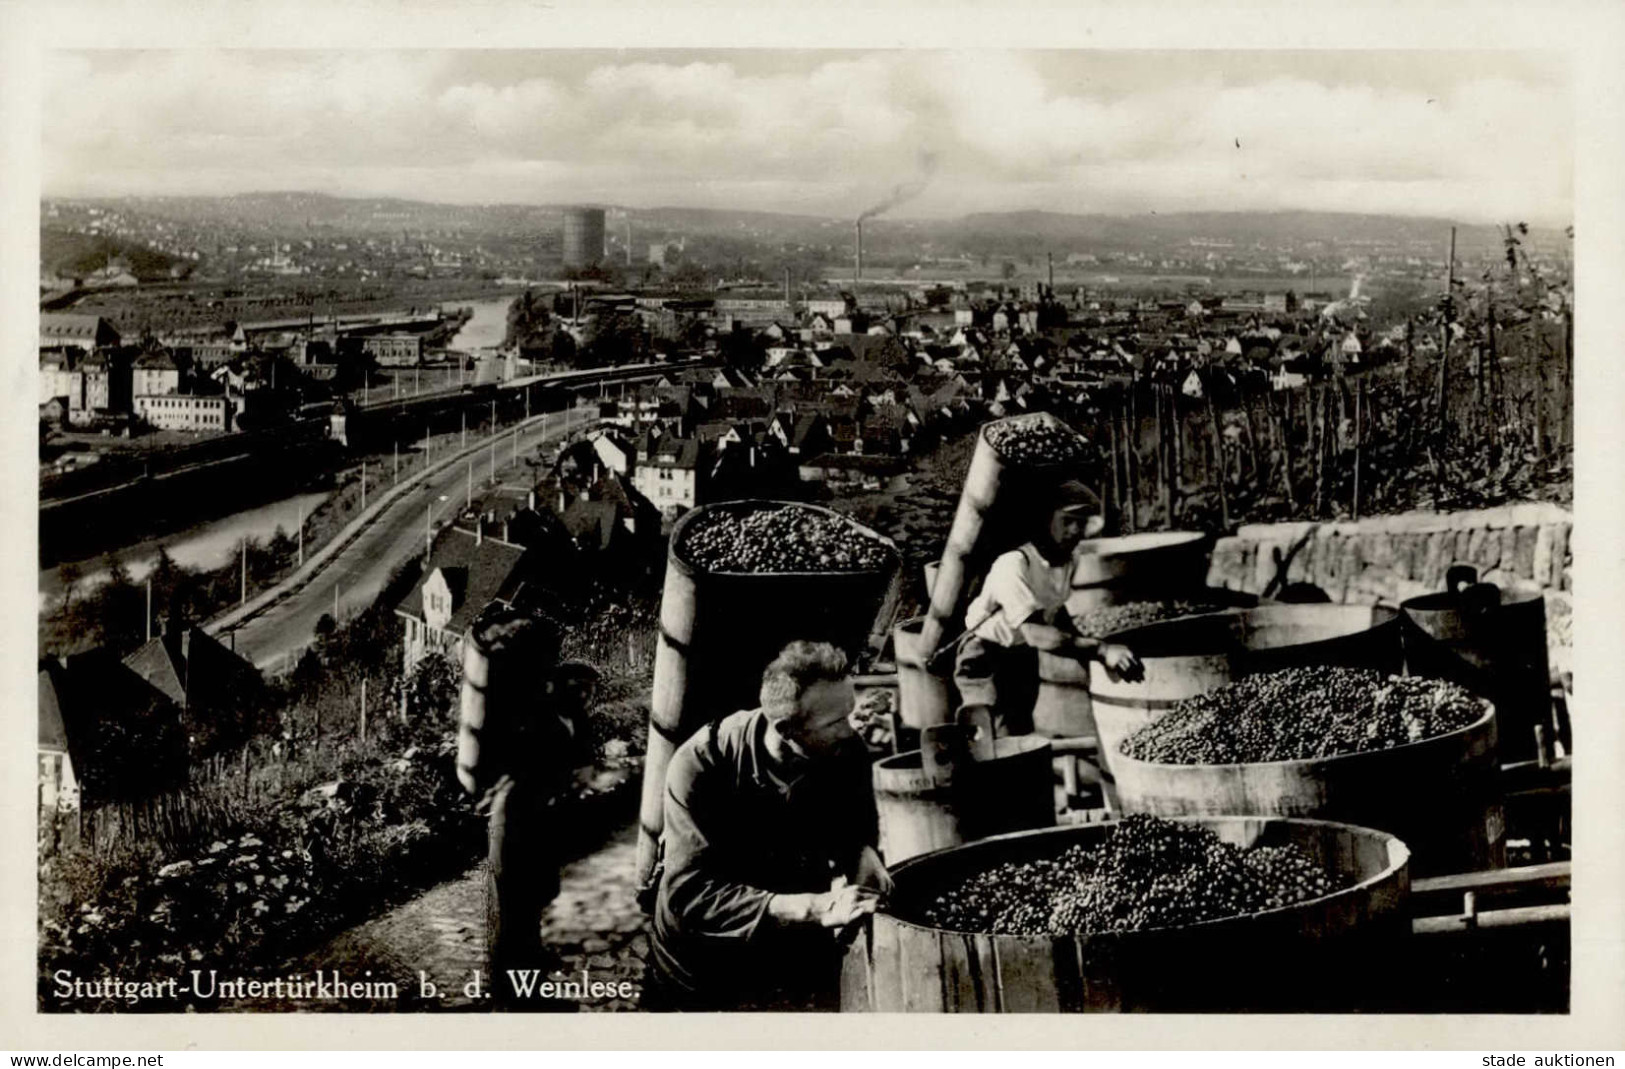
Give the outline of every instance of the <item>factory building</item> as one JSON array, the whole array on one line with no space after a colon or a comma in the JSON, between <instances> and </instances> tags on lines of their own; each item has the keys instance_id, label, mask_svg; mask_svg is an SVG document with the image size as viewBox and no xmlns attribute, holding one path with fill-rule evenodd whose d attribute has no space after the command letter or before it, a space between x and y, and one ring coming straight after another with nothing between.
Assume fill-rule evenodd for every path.
<instances>
[{"instance_id":1,"label":"factory building","mask_svg":"<svg viewBox=\"0 0 1625 1069\"><path fill-rule=\"evenodd\" d=\"M605 213L603 209L591 208L571 208L564 211L563 226L563 266L568 267L583 267L602 262L605 256Z\"/></svg>"}]
</instances>

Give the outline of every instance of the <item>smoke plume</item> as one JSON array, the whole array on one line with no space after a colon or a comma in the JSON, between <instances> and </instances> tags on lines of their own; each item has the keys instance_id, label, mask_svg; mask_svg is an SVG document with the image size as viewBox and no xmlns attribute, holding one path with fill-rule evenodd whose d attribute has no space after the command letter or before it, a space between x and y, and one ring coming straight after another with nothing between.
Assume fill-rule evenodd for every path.
<instances>
[{"instance_id":1,"label":"smoke plume","mask_svg":"<svg viewBox=\"0 0 1625 1069\"><path fill-rule=\"evenodd\" d=\"M913 181L896 186L888 196L875 205L862 212L855 221L859 223L888 211L920 195L928 186L936 165L936 155L930 152L922 152L919 157L920 173Z\"/></svg>"}]
</instances>

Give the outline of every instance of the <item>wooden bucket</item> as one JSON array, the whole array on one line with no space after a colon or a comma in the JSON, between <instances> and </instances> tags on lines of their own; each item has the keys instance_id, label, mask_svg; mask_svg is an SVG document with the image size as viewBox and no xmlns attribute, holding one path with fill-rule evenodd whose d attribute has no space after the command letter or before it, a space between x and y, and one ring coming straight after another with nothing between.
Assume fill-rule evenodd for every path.
<instances>
[{"instance_id":1,"label":"wooden bucket","mask_svg":"<svg viewBox=\"0 0 1625 1069\"><path fill-rule=\"evenodd\" d=\"M1051 750L1048 740L1027 736L996 738L994 759L979 762L967 761L954 768L951 783L937 784L924 771L921 752L916 750L877 760L872 771L880 827L880 848L888 866L923 853L998 834L1053 825L1055 817Z\"/></svg>"}]
</instances>

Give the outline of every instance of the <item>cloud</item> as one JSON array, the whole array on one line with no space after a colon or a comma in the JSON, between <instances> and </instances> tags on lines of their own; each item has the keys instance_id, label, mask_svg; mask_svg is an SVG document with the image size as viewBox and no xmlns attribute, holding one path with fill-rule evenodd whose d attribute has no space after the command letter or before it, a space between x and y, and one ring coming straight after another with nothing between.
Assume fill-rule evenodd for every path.
<instances>
[{"instance_id":1,"label":"cloud","mask_svg":"<svg viewBox=\"0 0 1625 1069\"><path fill-rule=\"evenodd\" d=\"M1405 55L1383 52L1369 85L1350 78L1346 61L1337 80L1317 80L1315 59L1274 60L1258 77L1221 77L1210 54L1187 70L1176 53L1147 54L1130 87L1120 75L1134 54L1067 54L1062 78L1055 57L1015 52L877 52L786 66L621 54L584 70L541 52L517 74L510 54L501 70L482 75L478 55L443 52L192 52L56 53L48 67L45 125L46 192L218 192L301 187L455 200L600 201L638 205L673 203L851 215L916 177L922 152L937 160L931 187L899 212L929 214L1035 207L1063 210L1298 208L1443 214L1464 218L1568 214L1572 200L1573 104L1562 78L1488 74L1479 65L1439 82L1437 56L1427 57L1431 91L1397 75Z\"/></svg>"}]
</instances>

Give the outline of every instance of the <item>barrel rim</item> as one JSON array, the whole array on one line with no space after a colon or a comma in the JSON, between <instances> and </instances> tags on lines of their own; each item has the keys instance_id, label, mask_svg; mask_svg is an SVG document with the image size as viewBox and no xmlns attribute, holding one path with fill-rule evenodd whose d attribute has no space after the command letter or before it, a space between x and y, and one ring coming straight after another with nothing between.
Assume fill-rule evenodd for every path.
<instances>
[{"instance_id":1,"label":"barrel rim","mask_svg":"<svg viewBox=\"0 0 1625 1069\"><path fill-rule=\"evenodd\" d=\"M1415 748L1440 744L1446 740L1466 737L1488 726L1493 729L1496 709L1490 700L1474 697L1484 711L1478 719L1460 728L1445 733L1387 748L1324 756L1260 762L1202 763L1195 764L1145 761L1122 752L1122 746L1149 723L1124 737L1113 750L1113 757L1120 758L1129 764L1158 769L1189 770L1201 769L1206 770L1252 768L1282 768L1288 766L1323 766L1352 759L1371 758L1415 750Z\"/></svg>"},{"instance_id":2,"label":"barrel rim","mask_svg":"<svg viewBox=\"0 0 1625 1069\"><path fill-rule=\"evenodd\" d=\"M1384 869L1352 885L1330 893L1282 907L1233 915L1187 925L1164 926L1107 932L1025 936L1012 933L974 932L931 926L903 918L883 907L876 914L893 922L917 930L950 935L1018 939L1069 939L1083 941L1105 938L1129 938L1156 933L1211 931L1302 911L1306 907L1373 888L1406 872L1412 856L1409 846L1395 834L1361 825L1316 818L1250 814L1208 814L1158 817L1163 820L1203 825L1239 821L1332 828L1383 841L1388 850L1389 862ZM957 850L1044 835L1087 835L1091 829L1110 828L1123 820L1119 818L1092 824L1077 824L1005 833L954 846L941 848L905 859L889 871L894 878L914 866Z\"/></svg>"},{"instance_id":3,"label":"barrel rim","mask_svg":"<svg viewBox=\"0 0 1625 1069\"><path fill-rule=\"evenodd\" d=\"M1032 755L1051 748L1052 738L1035 734L1004 736L995 740L995 747L1005 743L1013 744L1009 753L998 753L996 748L994 760L1005 760ZM883 770L890 773L910 771L901 764L892 764L911 758L915 760L914 768L924 767L921 758L923 751L917 748L884 756L875 760L872 767L877 772Z\"/></svg>"},{"instance_id":4,"label":"barrel rim","mask_svg":"<svg viewBox=\"0 0 1625 1069\"><path fill-rule=\"evenodd\" d=\"M1438 591L1406 599L1400 603L1400 609L1403 614L1415 613L1472 615L1472 610L1464 606L1460 596L1449 591ZM1498 602L1488 611L1500 611L1523 608L1538 602L1544 607L1544 594L1538 590L1504 586L1498 586Z\"/></svg>"},{"instance_id":5,"label":"barrel rim","mask_svg":"<svg viewBox=\"0 0 1625 1069\"><path fill-rule=\"evenodd\" d=\"M748 578L839 580L856 577L871 577L894 573L901 567L902 559L900 551L894 540L850 516L833 509L812 503L777 499L749 498L710 503L691 509L677 520L672 529L668 543L668 562L682 567L689 575ZM839 571L796 571L750 572L707 569L684 558L677 550L687 525L700 515L720 511L753 511L789 507L803 508L837 518L884 545L890 553L889 566Z\"/></svg>"},{"instance_id":6,"label":"barrel rim","mask_svg":"<svg viewBox=\"0 0 1625 1069\"><path fill-rule=\"evenodd\" d=\"M1186 549L1205 544L1211 537L1207 532L1192 530L1176 530L1172 531L1152 531L1082 540L1077 553L1078 558L1112 559L1136 554L1173 549Z\"/></svg>"},{"instance_id":7,"label":"barrel rim","mask_svg":"<svg viewBox=\"0 0 1625 1069\"><path fill-rule=\"evenodd\" d=\"M1336 603L1295 603L1262 601L1252 606L1234 606L1162 620L1115 632L1105 636L1106 640L1132 645L1131 636L1155 628L1162 628L1197 618L1212 617L1247 617L1253 614L1285 615L1291 612L1317 612L1365 610L1372 615L1368 626L1303 642L1258 648L1262 650L1275 651L1313 646L1325 642L1337 641L1384 627L1392 626L1401 616L1400 608L1378 603L1367 605ZM1229 651L1207 650L1193 652L1154 656L1158 659L1227 655Z\"/></svg>"}]
</instances>

